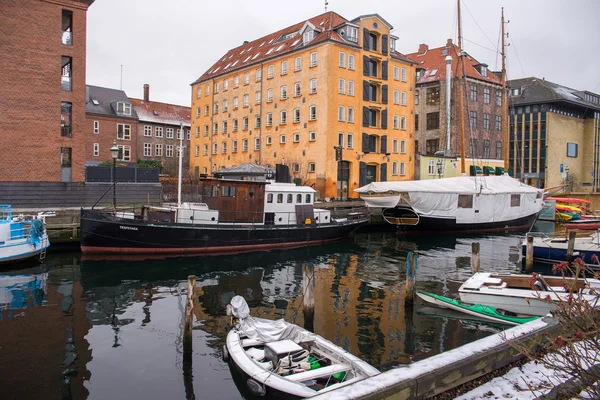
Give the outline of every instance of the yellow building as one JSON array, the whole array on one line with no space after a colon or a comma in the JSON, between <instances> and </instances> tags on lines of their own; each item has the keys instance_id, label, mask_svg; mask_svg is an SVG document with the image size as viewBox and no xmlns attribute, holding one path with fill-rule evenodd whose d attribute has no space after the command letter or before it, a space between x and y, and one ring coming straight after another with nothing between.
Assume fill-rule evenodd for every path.
<instances>
[{"instance_id":1,"label":"yellow building","mask_svg":"<svg viewBox=\"0 0 600 400\"><path fill-rule=\"evenodd\" d=\"M318 190L320 197L343 199L358 197L353 190L373 181L410 180L414 175L414 107L415 63L394 49L397 38L389 33L392 26L377 14L362 16L350 21L333 12L328 12L230 50L192 84L192 133L190 173L196 176L247 162L270 166L283 162L290 166L294 177Z\"/></svg>"},{"instance_id":2,"label":"yellow building","mask_svg":"<svg viewBox=\"0 0 600 400\"><path fill-rule=\"evenodd\" d=\"M463 172L461 169L461 158L452 156L419 155L418 172L419 180L437 179L461 176ZM487 159L465 158L465 169L464 173L468 176L472 175L471 170L472 165L477 168L477 175L495 175L498 167L503 171L504 161L500 159Z\"/></svg>"}]
</instances>

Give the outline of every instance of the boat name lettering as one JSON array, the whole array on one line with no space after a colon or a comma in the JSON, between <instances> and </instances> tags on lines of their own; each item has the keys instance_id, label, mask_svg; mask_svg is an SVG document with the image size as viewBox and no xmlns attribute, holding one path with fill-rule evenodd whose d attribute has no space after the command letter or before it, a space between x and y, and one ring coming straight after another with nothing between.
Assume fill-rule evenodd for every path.
<instances>
[{"instance_id":1,"label":"boat name lettering","mask_svg":"<svg viewBox=\"0 0 600 400\"><path fill-rule=\"evenodd\" d=\"M118 226L121 228L119 229L128 230L132 230L136 231L139 229L136 227L122 226Z\"/></svg>"}]
</instances>

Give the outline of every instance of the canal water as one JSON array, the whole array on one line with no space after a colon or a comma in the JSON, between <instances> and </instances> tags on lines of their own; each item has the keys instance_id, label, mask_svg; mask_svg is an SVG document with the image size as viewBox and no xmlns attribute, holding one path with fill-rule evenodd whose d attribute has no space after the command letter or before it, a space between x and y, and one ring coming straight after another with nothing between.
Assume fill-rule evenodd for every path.
<instances>
[{"instance_id":1,"label":"canal water","mask_svg":"<svg viewBox=\"0 0 600 400\"><path fill-rule=\"evenodd\" d=\"M361 233L334 244L282 251L203 257L192 257L146 260L99 260L76 253L49 254L42 265L22 265L19 270L0 271L0 392L0 399L125 399L244 398L221 355L229 321L224 307L237 293L247 299L253 315L271 319L282 318L302 326L302 267L306 264L314 265L315 287L314 331L382 370L399 367L460 346L499 331L505 327L460 319L451 314L427 306L418 299L413 308L405 307L404 291L405 265L409 251L418 253L417 288L455 298L459 284L471 275L471 243L480 242L482 271L513 273L521 271L520 242L523 236L509 234L466 237L438 236L398 238L392 233ZM191 366L183 361L182 347L185 295L188 275L196 275L198 284L193 335L193 354Z\"/></svg>"}]
</instances>

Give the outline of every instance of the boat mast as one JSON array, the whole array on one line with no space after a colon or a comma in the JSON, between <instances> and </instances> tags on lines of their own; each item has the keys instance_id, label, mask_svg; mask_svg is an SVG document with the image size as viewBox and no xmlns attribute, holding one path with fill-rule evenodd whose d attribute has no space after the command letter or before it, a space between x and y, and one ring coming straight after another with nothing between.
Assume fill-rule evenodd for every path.
<instances>
[{"instance_id":1,"label":"boat mast","mask_svg":"<svg viewBox=\"0 0 600 400\"><path fill-rule=\"evenodd\" d=\"M502 96L501 102L502 106L502 129L504 144L504 172L508 174L509 154L508 125L508 112L507 95L506 84L505 47L505 35L504 24L505 26L503 8L502 6L501 29L502 39L501 46L501 50L502 68L501 72Z\"/></svg>"},{"instance_id":2,"label":"boat mast","mask_svg":"<svg viewBox=\"0 0 600 400\"><path fill-rule=\"evenodd\" d=\"M466 175L465 159L464 132L464 116L463 111L464 107L463 90L463 59L461 25L460 4L460 0L457 0L458 12L458 45L459 49L458 60L458 73L457 77L458 83L459 111L459 121L460 143L461 167L462 175Z\"/></svg>"},{"instance_id":3,"label":"boat mast","mask_svg":"<svg viewBox=\"0 0 600 400\"><path fill-rule=\"evenodd\" d=\"M178 181L178 207L181 207L181 202L182 182L182 170L183 148L183 138L184 132L183 127L183 123L181 123L180 128L180 133L179 154L179 160Z\"/></svg>"}]
</instances>

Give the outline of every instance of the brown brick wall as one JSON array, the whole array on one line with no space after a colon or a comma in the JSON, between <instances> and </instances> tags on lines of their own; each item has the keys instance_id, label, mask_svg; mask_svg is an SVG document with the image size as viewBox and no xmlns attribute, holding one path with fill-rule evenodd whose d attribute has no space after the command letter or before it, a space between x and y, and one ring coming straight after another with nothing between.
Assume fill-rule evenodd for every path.
<instances>
[{"instance_id":1,"label":"brown brick wall","mask_svg":"<svg viewBox=\"0 0 600 400\"><path fill-rule=\"evenodd\" d=\"M173 125L152 123L140 121L137 126L137 159L146 160L154 160L161 161L163 168L162 172L174 177L178 176L178 164L179 160L177 151L180 141L177 137L177 132L180 128L180 125ZM195 150L191 146L191 141L187 139L190 131L189 127L184 127L184 135L183 142L184 150L182 164L182 176L186 177L190 172L189 164L190 160L190 151L195 154ZM144 143L148 143L152 145L152 152L151 156L145 156L144 151ZM155 147L156 144L163 144L163 157L156 156ZM166 149L167 145L173 145L173 155L167 158ZM145 126L152 126L152 136L145 136ZM156 127L163 127L162 137L156 137ZM173 129L173 139L167 138L167 129ZM194 131L190 133L190 139L196 132L194 127ZM194 172L192 169L191 173L193 177Z\"/></svg>"},{"instance_id":2,"label":"brown brick wall","mask_svg":"<svg viewBox=\"0 0 600 400\"><path fill-rule=\"evenodd\" d=\"M131 146L131 151L130 163L135 163L138 157L137 148L137 137L138 121L135 119L119 117L113 117L105 115L86 114L85 119L85 126L84 131L86 143L86 161L96 161L100 162L113 160L109 151L116 139L118 145ZM117 140L117 124L129 124L131 127L131 140ZM98 143L100 152L99 156L94 156L94 143ZM99 121L99 133L94 134L94 121Z\"/></svg>"},{"instance_id":3,"label":"brown brick wall","mask_svg":"<svg viewBox=\"0 0 600 400\"><path fill-rule=\"evenodd\" d=\"M0 81L0 169L0 181L61 181L60 147L72 147L72 181L84 181L85 143L85 106L86 22L87 2L66 0L58 1L22 0L3 0L0 9L0 40L2 51L0 66L2 77ZM61 101L72 102L73 133L71 138L61 137ZM73 12L73 46L66 46L61 43L62 33L61 24L63 8ZM61 91L61 56L72 56L72 92Z\"/></svg>"}]
</instances>

